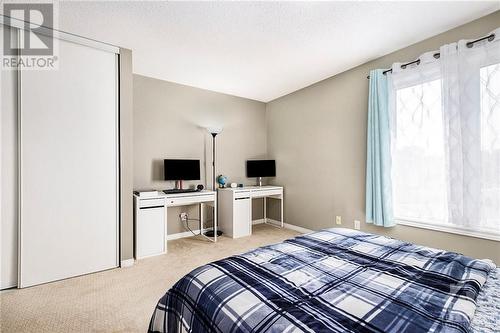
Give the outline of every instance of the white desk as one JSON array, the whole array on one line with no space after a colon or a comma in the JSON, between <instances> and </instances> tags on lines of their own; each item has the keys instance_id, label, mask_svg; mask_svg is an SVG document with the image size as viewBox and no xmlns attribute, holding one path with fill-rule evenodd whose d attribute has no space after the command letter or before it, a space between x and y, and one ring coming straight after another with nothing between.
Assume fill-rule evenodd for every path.
<instances>
[{"instance_id":1,"label":"white desk","mask_svg":"<svg viewBox=\"0 0 500 333\"><path fill-rule=\"evenodd\" d=\"M168 194L163 194L165 198L166 203L166 207L173 207L190 205L197 204L199 205L199 234L211 241L216 242L217 240L217 193L214 191L203 190L205 191L184 193ZM213 219L214 231L214 235L213 239L204 235L203 216L203 209L204 203L214 208Z\"/></svg>"},{"instance_id":2,"label":"white desk","mask_svg":"<svg viewBox=\"0 0 500 333\"><path fill-rule=\"evenodd\" d=\"M168 194L161 192L156 196L144 198L134 194L135 222L134 220L135 254L136 259L162 254L167 252L167 208L172 207L199 204L199 231L202 236L213 242L217 242L217 193L214 191L200 191L196 192ZM205 204L214 208L214 238L207 237L203 233L204 229L203 208Z\"/></svg>"},{"instance_id":3,"label":"white desk","mask_svg":"<svg viewBox=\"0 0 500 333\"><path fill-rule=\"evenodd\" d=\"M256 198L274 198L280 200L280 225L268 221L267 216L267 200L264 199L264 223L283 228L283 187L279 186L248 186L250 187L232 188L225 188L219 189L219 217L220 229L229 236L233 238L237 238L251 235L252 225L252 199Z\"/></svg>"}]
</instances>

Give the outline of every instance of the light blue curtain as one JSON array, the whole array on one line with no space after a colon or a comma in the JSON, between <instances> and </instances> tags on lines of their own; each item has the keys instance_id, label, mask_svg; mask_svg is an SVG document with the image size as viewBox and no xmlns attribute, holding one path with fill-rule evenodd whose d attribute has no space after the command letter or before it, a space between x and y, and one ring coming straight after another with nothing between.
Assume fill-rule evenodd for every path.
<instances>
[{"instance_id":1,"label":"light blue curtain","mask_svg":"<svg viewBox=\"0 0 500 333\"><path fill-rule=\"evenodd\" d=\"M367 156L366 179L366 222L379 226L389 227L395 225L393 218L392 207L391 161L390 144L391 137L390 126L389 101L388 80L382 69L370 70L369 93L367 135Z\"/></svg>"}]
</instances>

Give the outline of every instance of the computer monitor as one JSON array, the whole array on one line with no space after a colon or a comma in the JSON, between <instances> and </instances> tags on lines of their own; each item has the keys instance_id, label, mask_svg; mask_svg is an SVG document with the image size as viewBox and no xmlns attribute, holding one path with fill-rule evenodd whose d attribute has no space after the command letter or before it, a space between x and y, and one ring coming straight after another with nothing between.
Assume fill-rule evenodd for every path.
<instances>
[{"instance_id":1,"label":"computer monitor","mask_svg":"<svg viewBox=\"0 0 500 333\"><path fill-rule=\"evenodd\" d=\"M164 159L164 179L172 181L173 180L179 181L186 180L200 180L200 160L196 159Z\"/></svg>"},{"instance_id":2,"label":"computer monitor","mask_svg":"<svg viewBox=\"0 0 500 333\"><path fill-rule=\"evenodd\" d=\"M258 183L260 185L262 184L261 179L263 177L276 177L276 171L275 160L247 160L246 171L247 177L251 178L255 177L259 178Z\"/></svg>"}]
</instances>

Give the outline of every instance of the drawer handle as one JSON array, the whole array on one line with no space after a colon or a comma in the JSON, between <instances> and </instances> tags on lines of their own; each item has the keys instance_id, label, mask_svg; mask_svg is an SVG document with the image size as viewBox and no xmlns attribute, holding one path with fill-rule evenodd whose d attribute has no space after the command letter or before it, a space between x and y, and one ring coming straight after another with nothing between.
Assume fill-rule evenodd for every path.
<instances>
[{"instance_id":1,"label":"drawer handle","mask_svg":"<svg viewBox=\"0 0 500 333\"><path fill-rule=\"evenodd\" d=\"M235 200L239 200L250 199L250 197L243 197L239 198L235 198Z\"/></svg>"},{"instance_id":2,"label":"drawer handle","mask_svg":"<svg viewBox=\"0 0 500 333\"><path fill-rule=\"evenodd\" d=\"M144 207L140 207L140 209L150 209L159 208L163 208L164 206L162 205L160 206L156 206Z\"/></svg>"}]
</instances>

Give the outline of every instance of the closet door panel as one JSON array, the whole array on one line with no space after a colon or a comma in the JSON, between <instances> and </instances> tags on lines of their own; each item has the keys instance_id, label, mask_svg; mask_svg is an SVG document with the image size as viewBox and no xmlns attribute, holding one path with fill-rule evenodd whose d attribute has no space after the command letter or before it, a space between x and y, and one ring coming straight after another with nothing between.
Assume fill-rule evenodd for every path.
<instances>
[{"instance_id":1,"label":"closet door panel","mask_svg":"<svg viewBox=\"0 0 500 333\"><path fill-rule=\"evenodd\" d=\"M0 183L1 193L0 197L1 199L0 209L1 213L0 236L1 236L0 243L0 265L0 289L15 287L17 284L17 268L18 262L17 253L18 245L17 241L18 237L18 184L17 127L17 71L0 69L1 87L0 105L1 109L0 130L1 136L0 141L1 145L0 149L1 153L1 179ZM13 36L16 33L14 28L0 25L0 45L3 45L3 36L4 30L8 30Z\"/></svg>"},{"instance_id":2,"label":"closet door panel","mask_svg":"<svg viewBox=\"0 0 500 333\"><path fill-rule=\"evenodd\" d=\"M118 230L117 111L117 58L116 54L66 41L59 40L59 69L42 71L21 71L21 163L20 286L24 287L111 268L118 266Z\"/></svg>"}]
</instances>

